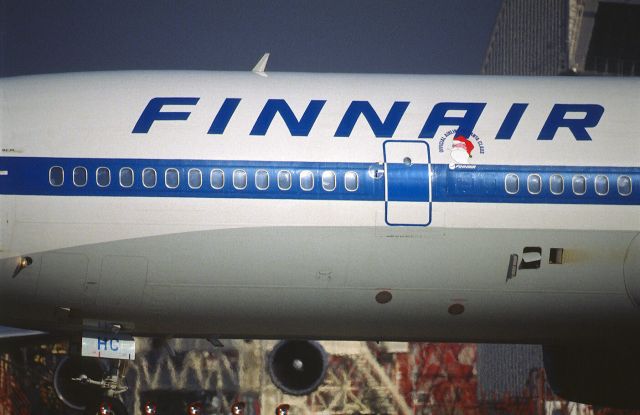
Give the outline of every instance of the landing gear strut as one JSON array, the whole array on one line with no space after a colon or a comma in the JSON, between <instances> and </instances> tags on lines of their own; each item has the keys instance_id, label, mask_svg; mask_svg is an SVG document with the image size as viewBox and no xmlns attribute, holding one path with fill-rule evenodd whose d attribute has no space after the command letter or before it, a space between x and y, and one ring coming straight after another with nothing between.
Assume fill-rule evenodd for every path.
<instances>
[{"instance_id":1,"label":"landing gear strut","mask_svg":"<svg viewBox=\"0 0 640 415\"><path fill-rule=\"evenodd\" d=\"M59 363L54 375L54 389L59 398L68 406L89 415L127 415L126 408L117 397L128 389L125 385L124 375L128 361L120 360L109 369L104 361L96 358L72 356L64 359Z\"/></svg>"},{"instance_id":2,"label":"landing gear strut","mask_svg":"<svg viewBox=\"0 0 640 415\"><path fill-rule=\"evenodd\" d=\"M94 380L82 374L76 378L71 379L84 384L89 384L100 388L104 392L102 397L89 403L84 410L84 415L128 415L127 409L117 396L127 391L128 387L125 384L124 374L129 361L122 360L118 360L116 365L99 381Z\"/></svg>"}]
</instances>

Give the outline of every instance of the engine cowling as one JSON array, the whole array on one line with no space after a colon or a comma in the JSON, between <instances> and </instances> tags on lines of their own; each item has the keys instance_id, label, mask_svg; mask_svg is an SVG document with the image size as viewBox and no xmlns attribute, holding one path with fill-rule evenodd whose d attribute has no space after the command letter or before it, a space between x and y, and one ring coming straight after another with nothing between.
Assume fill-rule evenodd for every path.
<instances>
[{"instance_id":1,"label":"engine cowling","mask_svg":"<svg viewBox=\"0 0 640 415\"><path fill-rule=\"evenodd\" d=\"M545 370L549 384L557 395L567 400L601 406L626 409L640 409L640 396L637 392L640 388L640 357L638 353L640 345L632 343L625 343L610 345L583 345L543 346Z\"/></svg>"},{"instance_id":2,"label":"engine cowling","mask_svg":"<svg viewBox=\"0 0 640 415\"><path fill-rule=\"evenodd\" d=\"M321 345L316 341L284 340L276 344L268 356L268 370L274 384L285 393L299 396L311 393L323 382L326 374L328 362L327 354Z\"/></svg>"},{"instance_id":3,"label":"engine cowling","mask_svg":"<svg viewBox=\"0 0 640 415\"><path fill-rule=\"evenodd\" d=\"M84 410L88 404L98 401L102 395L102 391L100 387L84 383L72 379L79 378L84 375L91 379L102 379L105 368L99 359L74 356L69 356L62 359L58 364L54 373L53 384L56 394L63 403L73 409L80 410Z\"/></svg>"}]
</instances>

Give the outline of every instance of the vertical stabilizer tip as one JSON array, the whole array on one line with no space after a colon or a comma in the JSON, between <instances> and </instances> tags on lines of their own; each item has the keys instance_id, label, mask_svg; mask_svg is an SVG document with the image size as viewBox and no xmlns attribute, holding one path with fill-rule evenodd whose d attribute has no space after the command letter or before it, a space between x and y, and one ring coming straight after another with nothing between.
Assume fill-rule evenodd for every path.
<instances>
[{"instance_id":1,"label":"vertical stabilizer tip","mask_svg":"<svg viewBox=\"0 0 640 415\"><path fill-rule=\"evenodd\" d=\"M252 72L262 76L266 76L266 67L270 54L271 53L265 53L257 63L252 70Z\"/></svg>"}]
</instances>

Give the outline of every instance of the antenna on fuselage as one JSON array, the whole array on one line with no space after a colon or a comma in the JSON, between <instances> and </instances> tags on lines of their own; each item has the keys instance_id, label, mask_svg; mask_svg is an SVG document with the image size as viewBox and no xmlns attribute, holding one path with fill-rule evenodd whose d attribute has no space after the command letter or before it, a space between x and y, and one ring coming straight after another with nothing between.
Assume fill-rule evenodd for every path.
<instances>
[{"instance_id":1,"label":"antenna on fuselage","mask_svg":"<svg viewBox=\"0 0 640 415\"><path fill-rule=\"evenodd\" d=\"M266 67L270 54L270 53L266 52L257 63L252 70L252 72L261 76L267 76L266 71Z\"/></svg>"}]
</instances>

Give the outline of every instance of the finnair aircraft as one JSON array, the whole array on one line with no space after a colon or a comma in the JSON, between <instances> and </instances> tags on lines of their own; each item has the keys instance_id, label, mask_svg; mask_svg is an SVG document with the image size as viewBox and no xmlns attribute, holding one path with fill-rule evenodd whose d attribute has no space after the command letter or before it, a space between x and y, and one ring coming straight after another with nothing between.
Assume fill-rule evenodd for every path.
<instances>
[{"instance_id":1,"label":"finnair aircraft","mask_svg":"<svg viewBox=\"0 0 640 415\"><path fill-rule=\"evenodd\" d=\"M83 338L83 355L128 359L136 352L131 336L288 339L269 362L293 364L295 371L271 370L275 382L289 393L307 393L322 381L324 353L312 339L417 340L544 343L548 377L556 390L567 398L616 406L639 407L636 342L640 327L640 88L638 79L424 76L267 73L253 72L114 72L15 77L0 80L0 324ZM60 385L79 382L117 395L119 384L115 377L95 378L70 363L59 371ZM311 379L303 388L286 378L296 372ZM67 403L85 406L61 386L58 392Z\"/></svg>"}]
</instances>

